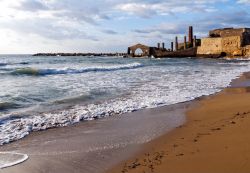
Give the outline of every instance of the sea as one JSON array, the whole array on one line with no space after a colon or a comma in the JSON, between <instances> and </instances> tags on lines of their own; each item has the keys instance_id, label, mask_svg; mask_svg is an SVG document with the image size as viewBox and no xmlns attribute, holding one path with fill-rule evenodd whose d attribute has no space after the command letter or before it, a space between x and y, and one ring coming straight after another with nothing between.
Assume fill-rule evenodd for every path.
<instances>
[{"instance_id":1,"label":"sea","mask_svg":"<svg viewBox=\"0 0 250 173\"><path fill-rule=\"evenodd\" d=\"M51 128L68 126L83 121L89 121L110 116L114 116L143 109L153 108L189 101L202 96L213 94L230 85L231 81L250 69L250 61L239 59L234 60L224 59L204 59L182 58L164 58L160 59L140 58L140 59L116 57L63 57L59 56L49 57L42 56L34 57L31 55L0 55L0 145L2 145L18 140L28 135L33 131L45 130Z\"/></svg>"}]
</instances>

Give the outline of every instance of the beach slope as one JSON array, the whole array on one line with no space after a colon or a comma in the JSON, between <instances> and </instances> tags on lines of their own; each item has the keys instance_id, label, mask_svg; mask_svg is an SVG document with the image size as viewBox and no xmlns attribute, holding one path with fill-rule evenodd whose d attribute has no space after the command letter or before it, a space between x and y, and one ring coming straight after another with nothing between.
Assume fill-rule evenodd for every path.
<instances>
[{"instance_id":1,"label":"beach slope","mask_svg":"<svg viewBox=\"0 0 250 173\"><path fill-rule=\"evenodd\" d=\"M234 82L233 87L225 89L220 93L201 99L197 107L187 112L187 123L168 134L164 135L145 146L144 151L130 159L120 164L108 172L111 173L127 173L147 173L151 172L164 173L196 173L200 172L205 173L243 173L250 172L250 97L249 78L249 74L246 74Z\"/></svg>"}]
</instances>

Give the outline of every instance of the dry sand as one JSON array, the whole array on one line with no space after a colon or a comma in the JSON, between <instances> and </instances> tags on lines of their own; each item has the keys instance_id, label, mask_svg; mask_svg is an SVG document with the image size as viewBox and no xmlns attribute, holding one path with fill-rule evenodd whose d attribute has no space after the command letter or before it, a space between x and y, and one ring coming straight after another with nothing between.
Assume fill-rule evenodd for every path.
<instances>
[{"instance_id":1,"label":"dry sand","mask_svg":"<svg viewBox=\"0 0 250 173\"><path fill-rule=\"evenodd\" d=\"M250 173L250 91L249 74L246 74L242 77L232 83L234 83L232 88L228 88L217 94L200 100L197 107L187 112L187 123L155 140L146 145L144 150L135 156L128 160L123 162L107 172L110 173L161 173Z\"/></svg>"}]
</instances>

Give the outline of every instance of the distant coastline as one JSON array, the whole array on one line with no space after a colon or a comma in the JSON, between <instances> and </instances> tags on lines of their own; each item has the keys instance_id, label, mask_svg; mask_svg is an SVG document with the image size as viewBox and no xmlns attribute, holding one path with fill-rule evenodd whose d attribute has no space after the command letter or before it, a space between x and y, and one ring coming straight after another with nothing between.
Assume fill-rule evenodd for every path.
<instances>
[{"instance_id":1,"label":"distant coastline","mask_svg":"<svg viewBox=\"0 0 250 173\"><path fill-rule=\"evenodd\" d=\"M38 53L36 54L31 55L34 56L117 56L126 57L127 55L127 53Z\"/></svg>"}]
</instances>

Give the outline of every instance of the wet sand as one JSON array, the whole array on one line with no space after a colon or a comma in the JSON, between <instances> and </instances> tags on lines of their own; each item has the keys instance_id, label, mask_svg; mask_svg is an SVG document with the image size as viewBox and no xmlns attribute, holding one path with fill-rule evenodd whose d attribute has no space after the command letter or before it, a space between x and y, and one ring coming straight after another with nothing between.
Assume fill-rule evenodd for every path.
<instances>
[{"instance_id":1,"label":"wet sand","mask_svg":"<svg viewBox=\"0 0 250 173\"><path fill-rule=\"evenodd\" d=\"M99 173L104 172L111 167L128 158L136 153L140 152L144 145L146 143L170 131L185 122L185 112L191 103L182 103L178 104L154 109L148 109L122 115L119 115L93 121L79 123L75 125L68 127L54 129L50 129L45 131L31 133L30 135L21 140L0 147L0 152L15 152L29 155L29 159L21 164L11 167L3 169L0 169L0 173L71 173Z\"/></svg>"},{"instance_id":2,"label":"wet sand","mask_svg":"<svg viewBox=\"0 0 250 173\"><path fill-rule=\"evenodd\" d=\"M250 74L247 73L239 79L233 81L232 87L225 89L221 92L212 96L206 97L199 101L199 105L195 108L187 111L187 121L184 125L180 126L171 132L162 136L155 140L147 144L141 152L127 160L119 164L107 172L111 173L183 173L245 173L250 172Z\"/></svg>"}]
</instances>

